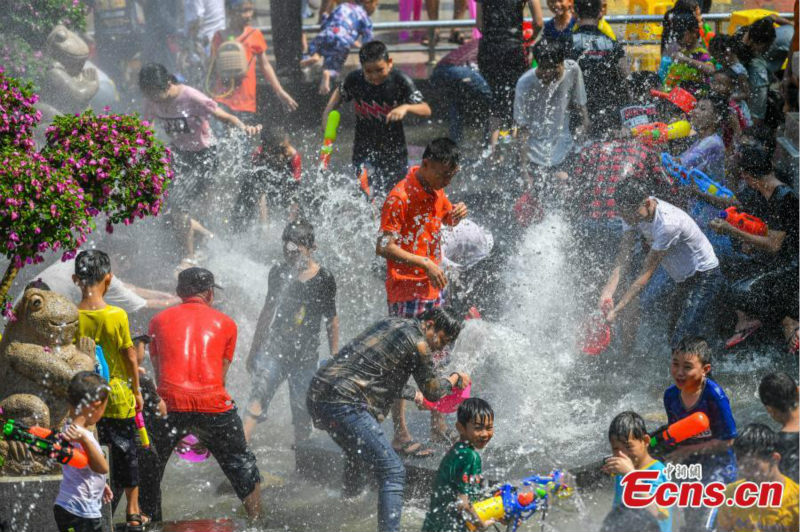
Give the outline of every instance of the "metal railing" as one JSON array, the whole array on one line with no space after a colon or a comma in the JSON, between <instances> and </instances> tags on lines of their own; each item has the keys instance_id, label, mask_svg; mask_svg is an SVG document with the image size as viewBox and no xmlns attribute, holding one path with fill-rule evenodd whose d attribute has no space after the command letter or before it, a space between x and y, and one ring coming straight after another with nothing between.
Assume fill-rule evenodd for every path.
<instances>
[{"instance_id":1,"label":"metal railing","mask_svg":"<svg viewBox=\"0 0 800 532\"><path fill-rule=\"evenodd\" d=\"M436 42L433 36L437 29L447 29L473 28L476 24L474 19L380 22L373 23L373 32L428 30L429 45L417 45L389 46L390 52L428 52L428 61L431 65L436 62L437 53L454 49L456 45ZM604 20L613 25L652 23L663 23L663 15L646 15L624 14L606 16ZM703 15L703 21L714 24L714 31L719 35L722 23L730 20L731 13L708 13ZM658 44L659 41L638 40L632 41L620 39L620 43L626 46L633 46L647 44ZM315 33L320 31L321 25L315 24L313 25L304 25L302 29L304 33ZM790 19L794 18L793 12L779 13L782 18ZM260 30L266 35L271 33L271 27L261 27ZM357 53L357 49L351 49L350 54ZM531 22L529 18L524 20Z\"/></svg>"}]
</instances>

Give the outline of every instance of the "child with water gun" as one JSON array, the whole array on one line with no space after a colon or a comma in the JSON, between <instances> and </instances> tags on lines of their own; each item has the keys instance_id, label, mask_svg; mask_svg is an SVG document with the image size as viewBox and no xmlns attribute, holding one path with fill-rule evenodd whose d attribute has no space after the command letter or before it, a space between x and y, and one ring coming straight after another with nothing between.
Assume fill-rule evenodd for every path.
<instances>
[{"instance_id":1,"label":"child with water gun","mask_svg":"<svg viewBox=\"0 0 800 532\"><path fill-rule=\"evenodd\" d=\"M479 451L485 448L494 435L494 411L485 400L473 397L465 400L459 406L457 416L456 428L459 434L459 439L442 459L437 474L430 500L430 506L422 528L423 532L447 532L467 530L467 522L477 525L482 530L494 524L494 519L483 520L474 509L473 503L477 501L482 490L482 463ZM461 516L467 516L466 520Z\"/></svg>"},{"instance_id":2,"label":"child with water gun","mask_svg":"<svg viewBox=\"0 0 800 532\"><path fill-rule=\"evenodd\" d=\"M644 419L635 412L629 411L618 414L612 421L608 431L608 436L612 451L612 455L606 458L602 467L603 472L614 475L615 493L612 508L622 507L622 488L621 480L626 474L636 470L656 470L662 472L666 466L660 461L655 459L650 455L651 439L646 430ZM660 532L672 532L672 517L670 509L662 508L653 504L644 509L658 521ZM652 485L653 490L668 479L662 473Z\"/></svg>"},{"instance_id":3,"label":"child with water gun","mask_svg":"<svg viewBox=\"0 0 800 532\"><path fill-rule=\"evenodd\" d=\"M703 93L707 90L707 77L713 73L715 68L707 51L700 44L700 27L696 17L692 13L681 12L669 14L669 22L665 27L662 36L662 58L659 70L659 75L664 83L665 89L670 90L677 86L684 88L696 96Z\"/></svg>"},{"instance_id":4,"label":"child with water gun","mask_svg":"<svg viewBox=\"0 0 800 532\"><path fill-rule=\"evenodd\" d=\"M68 463L62 467L62 479L53 510L59 532L93 531L102 529L101 514L102 504L110 502L112 495L111 490L105 480L109 470L109 465L93 432L93 426L103 417L109 398L109 387L106 381L96 373L84 371L76 374L72 379L67 390L67 400L69 407L67 423L62 434L63 438L85 454L88 459L88 465L84 467L77 467Z\"/></svg>"}]
</instances>

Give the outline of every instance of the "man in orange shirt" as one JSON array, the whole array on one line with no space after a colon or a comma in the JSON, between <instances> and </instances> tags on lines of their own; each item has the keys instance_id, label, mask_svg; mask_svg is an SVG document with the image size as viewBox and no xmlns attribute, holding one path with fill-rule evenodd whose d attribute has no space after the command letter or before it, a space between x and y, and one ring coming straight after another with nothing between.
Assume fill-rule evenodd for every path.
<instances>
[{"instance_id":1,"label":"man in orange shirt","mask_svg":"<svg viewBox=\"0 0 800 532\"><path fill-rule=\"evenodd\" d=\"M383 205L381 219L381 234L376 247L376 254L387 259L386 290L390 316L413 318L425 311L443 305L444 299L442 291L447 283L441 264L441 224L454 226L467 216L467 206L463 203L452 205L444 191L458 171L459 154L456 144L448 138L438 138L429 143L423 154L421 166L411 168L407 176L392 189ZM398 453L420 457L429 456L432 452L413 440L405 421L405 406L403 400L397 400L392 409L395 433L392 445ZM442 415L432 415L432 434L440 439L445 437L446 427Z\"/></svg>"},{"instance_id":2,"label":"man in orange shirt","mask_svg":"<svg viewBox=\"0 0 800 532\"><path fill-rule=\"evenodd\" d=\"M290 110L295 110L299 105L282 87L266 55L267 46L266 41L261 31L249 25L255 12L252 0L226 0L227 27L214 35L211 46L213 70L218 48L224 41L235 40L243 45L248 63L248 71L241 80L223 80L216 76L212 93L213 99L248 124L255 124L256 102L256 67L260 70L265 80L272 88L279 100Z\"/></svg>"}]
</instances>

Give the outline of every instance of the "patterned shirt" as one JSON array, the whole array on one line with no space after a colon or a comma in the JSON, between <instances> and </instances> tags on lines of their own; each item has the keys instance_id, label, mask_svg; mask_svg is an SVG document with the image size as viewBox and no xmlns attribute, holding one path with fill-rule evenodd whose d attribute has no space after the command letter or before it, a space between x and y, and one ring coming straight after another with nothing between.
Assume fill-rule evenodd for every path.
<instances>
[{"instance_id":1,"label":"patterned shirt","mask_svg":"<svg viewBox=\"0 0 800 532\"><path fill-rule=\"evenodd\" d=\"M405 386L411 374L427 400L436 401L448 393L451 388L450 381L436 375L431 355L426 348L420 349L420 344L426 344L419 320L389 317L378 321L342 348L336 356L318 370L310 385L309 398L313 402L356 404L364 404L372 415L382 421L388 412L394 400L398 398L413 398L413 388Z\"/></svg>"},{"instance_id":2,"label":"patterned shirt","mask_svg":"<svg viewBox=\"0 0 800 532\"><path fill-rule=\"evenodd\" d=\"M636 180L662 189L663 197L670 197L676 193L672 181L662 170L658 154L634 140L628 139L597 143L582 151L574 171L574 185L579 200L575 203L581 211L580 215L596 219L617 217L613 196L619 183L626 180Z\"/></svg>"}]
</instances>

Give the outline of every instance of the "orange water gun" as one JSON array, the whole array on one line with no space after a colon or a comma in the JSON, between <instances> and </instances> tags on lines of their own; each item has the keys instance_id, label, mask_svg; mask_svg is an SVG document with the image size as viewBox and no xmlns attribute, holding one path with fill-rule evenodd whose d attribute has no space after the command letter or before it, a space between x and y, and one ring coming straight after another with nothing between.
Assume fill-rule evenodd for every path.
<instances>
[{"instance_id":1,"label":"orange water gun","mask_svg":"<svg viewBox=\"0 0 800 532\"><path fill-rule=\"evenodd\" d=\"M32 452L46 456L62 464L69 465L76 468L85 468L88 464L88 458L84 451L61 439L49 429L37 426L28 427L12 419L6 419L3 423L0 435L3 439L18 441L28 446Z\"/></svg>"},{"instance_id":2,"label":"orange water gun","mask_svg":"<svg viewBox=\"0 0 800 532\"><path fill-rule=\"evenodd\" d=\"M682 120L670 124L666 124L662 122L656 122L637 126L631 129L632 135L647 145L651 145L664 144L671 140L687 137L691 131L691 127L688 121Z\"/></svg>"},{"instance_id":3,"label":"orange water gun","mask_svg":"<svg viewBox=\"0 0 800 532\"><path fill-rule=\"evenodd\" d=\"M710 422L706 414L702 412L697 412L666 427L660 428L650 435L650 442L649 447L654 448L659 447L664 448L668 448L700 434L708 430L710 426Z\"/></svg>"},{"instance_id":4,"label":"orange water gun","mask_svg":"<svg viewBox=\"0 0 800 532\"><path fill-rule=\"evenodd\" d=\"M733 206L719 212L719 218L723 219L733 226L747 233L758 236L766 236L768 232L767 224L759 218L749 214L738 211L737 207Z\"/></svg>"},{"instance_id":5,"label":"orange water gun","mask_svg":"<svg viewBox=\"0 0 800 532\"><path fill-rule=\"evenodd\" d=\"M668 93L654 89L650 90L651 95L657 97L665 99L669 101L681 109L684 113L688 114L693 110L697 103L696 98L690 93L684 89L679 87L675 87Z\"/></svg>"}]
</instances>

